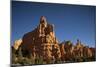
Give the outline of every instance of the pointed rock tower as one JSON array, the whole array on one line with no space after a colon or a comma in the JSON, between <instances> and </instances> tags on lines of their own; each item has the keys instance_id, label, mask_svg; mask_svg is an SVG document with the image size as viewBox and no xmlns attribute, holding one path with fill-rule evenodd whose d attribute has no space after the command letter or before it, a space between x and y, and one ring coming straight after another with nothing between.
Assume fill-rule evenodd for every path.
<instances>
[{"instance_id":1,"label":"pointed rock tower","mask_svg":"<svg viewBox=\"0 0 100 67\"><path fill-rule=\"evenodd\" d=\"M54 29L54 25L50 24L48 24L46 18L43 16L41 16L39 25L36 27L38 28L36 28L32 31L27 33L23 36L21 45L23 54L23 56L27 56L27 55L31 54L35 57L34 58L38 56L38 57L42 57L44 61L47 61L45 62L49 63L49 60L56 59L54 60L59 60L61 56L60 49L60 47L59 47L57 38L55 36Z\"/></svg>"}]
</instances>

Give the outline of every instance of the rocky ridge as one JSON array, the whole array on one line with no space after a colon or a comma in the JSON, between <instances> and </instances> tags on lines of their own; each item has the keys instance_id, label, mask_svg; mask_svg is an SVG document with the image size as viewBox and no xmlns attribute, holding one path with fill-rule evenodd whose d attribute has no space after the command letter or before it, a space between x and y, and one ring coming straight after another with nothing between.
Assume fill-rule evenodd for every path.
<instances>
[{"instance_id":1,"label":"rocky ridge","mask_svg":"<svg viewBox=\"0 0 100 67\"><path fill-rule=\"evenodd\" d=\"M91 57L95 58L95 48L91 48L83 45L80 40L77 40L77 41L76 45L72 45L74 44L70 41L66 41L61 43L59 43L55 35L54 29L54 25L53 24L49 24L44 16L41 16L39 25L32 31L25 34L22 39L16 40L13 46L17 53L18 55L18 51L21 51L23 57L28 57L32 56L34 60L35 59L36 61L36 58L42 58L42 61L45 62L41 64L47 63L45 64L51 63L55 63L59 62L60 64L60 60L62 62L68 61L72 61L72 59L84 57L88 57L93 58ZM83 60L78 60L81 61ZM35 64L34 62L33 64Z\"/></svg>"}]
</instances>

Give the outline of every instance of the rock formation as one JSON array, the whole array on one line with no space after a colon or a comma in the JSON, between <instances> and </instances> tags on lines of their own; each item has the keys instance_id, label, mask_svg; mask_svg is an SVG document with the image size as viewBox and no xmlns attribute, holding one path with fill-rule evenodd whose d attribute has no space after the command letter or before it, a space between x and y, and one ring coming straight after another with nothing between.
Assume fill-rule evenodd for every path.
<instances>
[{"instance_id":1,"label":"rock formation","mask_svg":"<svg viewBox=\"0 0 100 67\"><path fill-rule=\"evenodd\" d=\"M73 59L74 58L75 59L79 59L84 57L85 58L91 58L95 57L95 48L91 48L87 46L85 46L80 42L82 41L78 40L77 41L76 45L74 45L70 42L72 41L65 41L64 43L60 44L61 58L62 61L69 61ZM79 61L81 61L80 59Z\"/></svg>"},{"instance_id":2,"label":"rock formation","mask_svg":"<svg viewBox=\"0 0 100 67\"><path fill-rule=\"evenodd\" d=\"M19 50L18 49L22 42L22 39L17 40L15 41L13 46L15 50Z\"/></svg>"},{"instance_id":3,"label":"rock formation","mask_svg":"<svg viewBox=\"0 0 100 67\"><path fill-rule=\"evenodd\" d=\"M82 61L81 58L84 58L82 59L87 58L85 59L90 58L95 59L95 48L90 48L86 46L83 45L79 39L78 39L76 44L74 46L73 43L70 41L65 41L61 43L59 43L55 35L54 29L54 25L53 24L49 24L44 16L41 16L39 24L35 29L25 34L24 35L22 38L23 39L16 40L12 48L14 58L15 56L15 58L22 57L20 58L24 57L25 60L25 57L30 58L32 60L32 64L34 61L34 65L35 64L38 62L36 61L43 60L43 64L53 63L57 63L59 61L63 62L76 61L76 60L78 61ZM14 55L14 53L16 54L18 55ZM21 56L18 56L19 55Z\"/></svg>"},{"instance_id":4,"label":"rock formation","mask_svg":"<svg viewBox=\"0 0 100 67\"><path fill-rule=\"evenodd\" d=\"M48 24L45 17L43 15L40 19L40 23L38 27L37 25L37 29L36 27L35 30L32 31L27 33L23 36L21 45L23 53L24 56L28 54L31 54L32 53L34 57L39 56L39 57L43 57L43 61L44 60L48 63L49 63L48 60L52 60L53 58L57 60L58 59L60 59L61 55L60 51L60 47L59 47L57 38L55 36L54 29L54 25Z\"/></svg>"}]
</instances>

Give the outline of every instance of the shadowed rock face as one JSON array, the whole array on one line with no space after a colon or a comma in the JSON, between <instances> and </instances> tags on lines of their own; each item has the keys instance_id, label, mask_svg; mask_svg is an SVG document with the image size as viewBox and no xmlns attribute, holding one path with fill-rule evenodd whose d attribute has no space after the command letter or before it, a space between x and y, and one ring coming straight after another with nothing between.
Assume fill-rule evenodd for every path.
<instances>
[{"instance_id":1,"label":"shadowed rock face","mask_svg":"<svg viewBox=\"0 0 100 67\"><path fill-rule=\"evenodd\" d=\"M38 28L36 28L32 31L27 33L23 36L21 45L23 53L23 55L32 53L34 57L38 55L38 56L42 56L44 59L45 60L52 59L54 56L55 60L56 58L59 59L61 55L60 54L60 49L58 44L57 37L56 39L53 29L54 31L54 26L50 24L48 24L45 17L43 15L40 19L40 24L36 27ZM27 52L29 53L26 53Z\"/></svg>"}]
</instances>

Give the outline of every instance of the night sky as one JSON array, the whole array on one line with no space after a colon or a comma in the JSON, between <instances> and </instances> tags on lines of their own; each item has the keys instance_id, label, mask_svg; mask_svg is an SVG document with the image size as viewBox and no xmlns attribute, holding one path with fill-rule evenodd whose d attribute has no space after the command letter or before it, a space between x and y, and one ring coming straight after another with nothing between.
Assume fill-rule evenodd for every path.
<instances>
[{"instance_id":1,"label":"night sky","mask_svg":"<svg viewBox=\"0 0 100 67\"><path fill-rule=\"evenodd\" d=\"M11 45L13 44L15 40L22 38L22 36L26 33L31 31L35 29L33 28L36 28L39 23L40 19L41 16L45 16L47 19L48 23L56 25L55 26L55 32L56 36L60 43L61 42L65 40L70 40L75 44L78 38L79 39L80 39L82 43L87 45L91 47L95 47L95 37L96 31L95 33L96 15L96 7L94 6L88 6L76 5L60 4L41 3L37 2L24 2L12 1L12 5L11 8L12 6L11 14L12 12L11 32Z\"/></svg>"}]
</instances>

